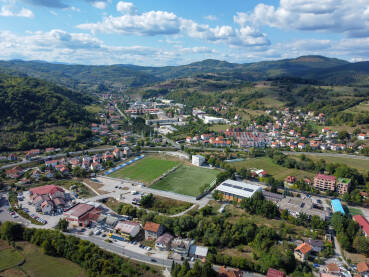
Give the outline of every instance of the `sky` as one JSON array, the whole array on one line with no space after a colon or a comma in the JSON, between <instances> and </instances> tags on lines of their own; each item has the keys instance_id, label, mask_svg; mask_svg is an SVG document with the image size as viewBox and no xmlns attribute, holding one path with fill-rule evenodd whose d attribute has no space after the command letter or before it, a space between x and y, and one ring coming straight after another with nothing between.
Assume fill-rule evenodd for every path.
<instances>
[{"instance_id":1,"label":"sky","mask_svg":"<svg viewBox=\"0 0 369 277\"><path fill-rule=\"evenodd\" d=\"M0 0L0 60L18 59L79 64L131 64L149 66L179 65L207 59L216 59L239 63L292 58L304 55L321 55L343 59L353 62L369 60L369 0L149 0L120 1L112 0Z\"/></svg>"}]
</instances>

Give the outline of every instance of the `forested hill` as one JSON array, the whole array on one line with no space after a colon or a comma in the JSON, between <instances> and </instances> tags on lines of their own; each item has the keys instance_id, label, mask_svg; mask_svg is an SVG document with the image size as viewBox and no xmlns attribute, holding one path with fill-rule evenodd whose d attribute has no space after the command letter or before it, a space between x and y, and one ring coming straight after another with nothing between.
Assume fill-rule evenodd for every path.
<instances>
[{"instance_id":1,"label":"forested hill","mask_svg":"<svg viewBox=\"0 0 369 277\"><path fill-rule=\"evenodd\" d=\"M315 80L322 84L341 85L349 85L354 84L367 85L369 74L369 63L350 63L343 60L321 56L303 56L298 58L240 64L210 59L185 65L175 66L153 67L129 65L115 65L105 66L56 64L39 61L23 61L19 60L7 61L0 61L0 72L17 76L28 76L43 79L71 89L83 92L102 92L109 91L116 92L131 88L146 86L168 80L190 77L203 76L210 73L213 78L219 78L231 81L257 81L283 77L288 77Z\"/></svg>"},{"instance_id":2,"label":"forested hill","mask_svg":"<svg viewBox=\"0 0 369 277\"><path fill-rule=\"evenodd\" d=\"M0 125L1 129L16 130L30 129L35 130L53 125L62 126L69 126L73 124L78 124L85 125L93 119L93 116L86 111L83 107L91 101L89 97L44 81L27 77L17 77L6 75L0 75Z\"/></svg>"}]
</instances>

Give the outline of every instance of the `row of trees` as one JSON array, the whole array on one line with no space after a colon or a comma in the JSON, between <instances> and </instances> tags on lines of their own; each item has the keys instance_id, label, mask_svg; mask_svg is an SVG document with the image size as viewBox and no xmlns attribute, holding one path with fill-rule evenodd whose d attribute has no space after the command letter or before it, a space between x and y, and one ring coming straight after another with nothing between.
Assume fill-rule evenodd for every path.
<instances>
[{"instance_id":1,"label":"row of trees","mask_svg":"<svg viewBox=\"0 0 369 277\"><path fill-rule=\"evenodd\" d=\"M203 264L198 260L196 261L194 265L191 270L189 263L186 259L182 265L178 264L173 264L171 272L171 276L174 277L216 277L217 275L216 271L212 268L212 264L208 261L204 264Z\"/></svg>"},{"instance_id":2,"label":"row of trees","mask_svg":"<svg viewBox=\"0 0 369 277\"><path fill-rule=\"evenodd\" d=\"M331 224L336 232L337 238L342 248L346 250L351 252L355 252L363 254L369 257L369 239L364 236L359 226L356 222L352 220L352 218L346 215L342 215L342 214L338 212L332 215Z\"/></svg>"}]
</instances>

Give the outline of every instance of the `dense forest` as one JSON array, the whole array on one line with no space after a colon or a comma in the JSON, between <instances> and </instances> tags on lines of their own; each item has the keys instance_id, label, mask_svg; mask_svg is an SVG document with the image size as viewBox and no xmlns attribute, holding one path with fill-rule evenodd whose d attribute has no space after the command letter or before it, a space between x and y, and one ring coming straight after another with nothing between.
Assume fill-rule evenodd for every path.
<instances>
[{"instance_id":1,"label":"dense forest","mask_svg":"<svg viewBox=\"0 0 369 277\"><path fill-rule=\"evenodd\" d=\"M228 86L235 86L231 83L237 83L265 80L271 78L290 77L304 79L331 85L348 85L352 84L366 86L369 73L369 62L352 63L342 60L318 56L304 56L299 58L241 64L209 59L185 65L175 66L152 67L129 65L91 66L83 65L55 64L39 61L23 61L19 60L7 61L0 61L0 72L19 75L25 75L47 80L72 89L90 92L101 92L108 91L119 92L128 88L135 88L163 81L196 76L201 79L208 79L207 85L214 88ZM230 80L231 84L221 82Z\"/></svg>"},{"instance_id":2,"label":"dense forest","mask_svg":"<svg viewBox=\"0 0 369 277\"><path fill-rule=\"evenodd\" d=\"M64 146L67 142L66 138L69 137L76 142L90 136L89 124L94 120L95 116L84 109L85 105L90 103L92 100L89 96L60 87L41 80L25 77L17 77L5 75L0 75L0 109L1 149L24 149L36 147L56 146L54 147Z\"/></svg>"}]
</instances>

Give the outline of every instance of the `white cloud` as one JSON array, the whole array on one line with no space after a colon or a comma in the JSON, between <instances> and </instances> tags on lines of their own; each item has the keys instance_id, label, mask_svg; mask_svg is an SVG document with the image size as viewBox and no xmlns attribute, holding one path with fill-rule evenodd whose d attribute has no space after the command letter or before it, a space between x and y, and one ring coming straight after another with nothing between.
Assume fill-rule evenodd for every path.
<instances>
[{"instance_id":1,"label":"white cloud","mask_svg":"<svg viewBox=\"0 0 369 277\"><path fill-rule=\"evenodd\" d=\"M349 37L354 37L369 36L369 0L280 0L279 5L276 7L270 5L258 4L253 11L247 13L239 12L233 19L241 25L250 24L254 26L263 25L287 30L291 29L313 31L325 31L329 32L342 33Z\"/></svg>"},{"instance_id":2,"label":"white cloud","mask_svg":"<svg viewBox=\"0 0 369 277\"><path fill-rule=\"evenodd\" d=\"M129 2L127 2L119 1L116 7L117 11L123 14L136 14L137 12L137 10L133 3Z\"/></svg>"},{"instance_id":3,"label":"white cloud","mask_svg":"<svg viewBox=\"0 0 369 277\"><path fill-rule=\"evenodd\" d=\"M215 43L225 43L237 47L242 46L247 47L254 46L269 45L270 43L266 35L260 32L256 28L243 24L239 29L226 25L212 27L206 24L200 24L192 20L180 17L171 12L163 11L150 11L143 13L139 13L136 8L132 3L119 1L117 5L117 10L123 15L115 17L116 16L110 16L103 18L102 22L81 24L77 26L78 28L91 31L93 33L99 32L104 33L116 33L126 35L153 36L160 35L185 35L192 38L196 38Z\"/></svg>"},{"instance_id":4,"label":"white cloud","mask_svg":"<svg viewBox=\"0 0 369 277\"><path fill-rule=\"evenodd\" d=\"M105 9L107 7L107 3L103 1L95 1L97 2L93 2L92 5L93 6L98 9Z\"/></svg>"},{"instance_id":5,"label":"white cloud","mask_svg":"<svg viewBox=\"0 0 369 277\"><path fill-rule=\"evenodd\" d=\"M2 6L0 12L0 16L9 17L18 17L33 18L34 16L33 12L31 10L24 8L20 8L22 9L18 10L13 7L9 5L10 6Z\"/></svg>"},{"instance_id":6,"label":"white cloud","mask_svg":"<svg viewBox=\"0 0 369 277\"><path fill-rule=\"evenodd\" d=\"M208 15L204 17L206 20L214 21L218 19L217 18L215 15Z\"/></svg>"},{"instance_id":7,"label":"white cloud","mask_svg":"<svg viewBox=\"0 0 369 277\"><path fill-rule=\"evenodd\" d=\"M71 33L61 30L52 30L48 32L39 31L37 32L27 32L26 35L20 36L8 31L0 31L0 59L8 59L43 60L51 62L61 62L87 64L120 64L154 65L158 66L172 64L182 64L190 62L207 57L212 56L216 52L209 48L201 46L188 48L180 47L175 47L171 49L167 49L141 46L113 46L107 45L102 41L88 34L80 33Z\"/></svg>"}]
</instances>

